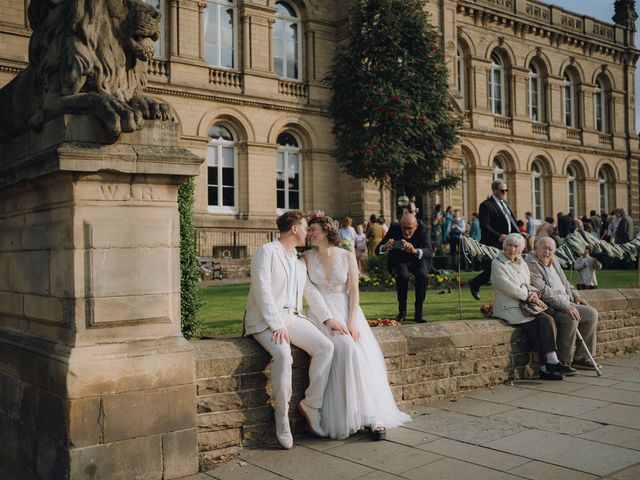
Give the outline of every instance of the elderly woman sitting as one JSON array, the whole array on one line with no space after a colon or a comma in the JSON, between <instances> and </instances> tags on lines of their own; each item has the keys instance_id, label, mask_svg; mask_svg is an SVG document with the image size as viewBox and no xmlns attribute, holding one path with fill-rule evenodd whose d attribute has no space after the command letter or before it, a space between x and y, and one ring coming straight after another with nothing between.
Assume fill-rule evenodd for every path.
<instances>
[{"instance_id":1,"label":"elderly woman sitting","mask_svg":"<svg viewBox=\"0 0 640 480\"><path fill-rule=\"evenodd\" d=\"M526 261L530 269L532 285L539 291L540 298L550 306L548 313L554 317L558 331L558 354L561 362L583 369L594 370L595 366L588 356L582 344L574 351L576 340L576 328L578 328L591 353L595 355L598 314L596 309L588 305L568 281L558 261L554 256L556 245L554 240L549 236L536 240L535 251L527 256Z\"/></svg>"},{"instance_id":2,"label":"elderly woman sitting","mask_svg":"<svg viewBox=\"0 0 640 480\"><path fill-rule=\"evenodd\" d=\"M494 292L493 316L506 321L511 325L522 327L534 348L538 350L540 366L540 379L561 380L563 376L575 374L575 370L561 363L556 353L556 328L553 318L544 312L539 313L535 316L527 315L522 311L521 304L527 302L543 307L547 307L539 297L536 290L531 284L529 268L519 255L525 247L525 239L519 233L511 233L504 239L502 252L492 261L491 282Z\"/></svg>"}]
</instances>

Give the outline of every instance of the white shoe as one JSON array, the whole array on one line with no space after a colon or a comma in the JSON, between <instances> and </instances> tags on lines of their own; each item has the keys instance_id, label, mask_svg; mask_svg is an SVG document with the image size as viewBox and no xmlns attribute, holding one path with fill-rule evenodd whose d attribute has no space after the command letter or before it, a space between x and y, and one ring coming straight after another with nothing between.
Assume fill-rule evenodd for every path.
<instances>
[{"instance_id":1,"label":"white shoe","mask_svg":"<svg viewBox=\"0 0 640 480\"><path fill-rule=\"evenodd\" d=\"M301 400L298 404L298 408L303 417L306 419L308 431L315 436L323 438L328 436L327 432L321 427L320 422L320 413L319 409L304 406L303 401L305 400Z\"/></svg>"},{"instance_id":2,"label":"white shoe","mask_svg":"<svg viewBox=\"0 0 640 480\"><path fill-rule=\"evenodd\" d=\"M279 442L283 448L287 449L291 449L293 446L293 437L291 432L289 420L288 416L280 417L276 415L275 419L276 431L276 435Z\"/></svg>"}]
</instances>

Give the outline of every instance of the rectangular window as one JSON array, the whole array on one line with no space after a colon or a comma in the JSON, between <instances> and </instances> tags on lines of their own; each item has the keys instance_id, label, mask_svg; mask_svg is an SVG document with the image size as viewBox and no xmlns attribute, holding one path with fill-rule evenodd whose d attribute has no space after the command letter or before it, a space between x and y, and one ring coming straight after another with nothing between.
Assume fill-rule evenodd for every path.
<instances>
[{"instance_id":1,"label":"rectangular window","mask_svg":"<svg viewBox=\"0 0 640 480\"><path fill-rule=\"evenodd\" d=\"M530 78L529 85L529 113L530 119L536 122L540 121L539 112L539 99L538 78Z\"/></svg>"},{"instance_id":2,"label":"rectangular window","mask_svg":"<svg viewBox=\"0 0 640 480\"><path fill-rule=\"evenodd\" d=\"M300 173L299 154L291 152L277 152L276 157L276 183L277 205L277 209L297 209L301 208L300 181Z\"/></svg>"},{"instance_id":3,"label":"rectangular window","mask_svg":"<svg viewBox=\"0 0 640 480\"><path fill-rule=\"evenodd\" d=\"M208 3L205 10L204 29L204 56L206 61L213 66L232 69L236 67L235 56L236 34L235 19L235 12L233 8L226 8L222 5L213 3Z\"/></svg>"},{"instance_id":4,"label":"rectangular window","mask_svg":"<svg viewBox=\"0 0 640 480\"><path fill-rule=\"evenodd\" d=\"M207 165L207 181L208 189L207 194L209 207L215 207L219 210L226 210L235 208L235 186L236 182L235 173L235 148L231 146L214 145L208 146L206 155Z\"/></svg>"},{"instance_id":5,"label":"rectangular window","mask_svg":"<svg viewBox=\"0 0 640 480\"><path fill-rule=\"evenodd\" d=\"M603 100L601 92L597 92L594 97L595 109L595 116L596 130L600 132L604 132L603 109Z\"/></svg>"},{"instance_id":6,"label":"rectangular window","mask_svg":"<svg viewBox=\"0 0 640 480\"><path fill-rule=\"evenodd\" d=\"M569 127L574 127L573 116L573 104L572 89L570 85L566 85L564 88L564 107L565 125Z\"/></svg>"}]
</instances>

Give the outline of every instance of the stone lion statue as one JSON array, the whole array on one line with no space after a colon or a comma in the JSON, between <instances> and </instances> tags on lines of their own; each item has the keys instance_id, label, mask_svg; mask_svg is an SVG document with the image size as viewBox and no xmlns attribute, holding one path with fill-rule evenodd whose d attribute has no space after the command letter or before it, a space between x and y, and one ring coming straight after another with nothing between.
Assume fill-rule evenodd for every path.
<instances>
[{"instance_id":1,"label":"stone lion statue","mask_svg":"<svg viewBox=\"0 0 640 480\"><path fill-rule=\"evenodd\" d=\"M64 114L92 114L98 118L115 138L122 132L130 132L143 127L143 119L172 119L169 106L143 94L143 88L146 84L147 64L154 52L154 42L159 38L159 13L151 6L140 0L31 0L28 15L33 31L29 46L29 66L0 91L0 143L33 129L39 130L44 122Z\"/></svg>"}]
</instances>

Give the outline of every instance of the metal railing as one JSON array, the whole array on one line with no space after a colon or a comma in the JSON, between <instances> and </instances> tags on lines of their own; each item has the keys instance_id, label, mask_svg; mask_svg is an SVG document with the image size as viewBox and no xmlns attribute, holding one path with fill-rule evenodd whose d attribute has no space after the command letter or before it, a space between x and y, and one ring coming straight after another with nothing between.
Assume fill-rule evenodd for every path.
<instances>
[{"instance_id":1,"label":"metal railing","mask_svg":"<svg viewBox=\"0 0 640 480\"><path fill-rule=\"evenodd\" d=\"M241 259L251 258L257 249L264 244L271 241L277 237L277 230L242 230L236 231L229 229L197 229L197 241L198 251L200 256L210 256L216 258Z\"/></svg>"}]
</instances>

